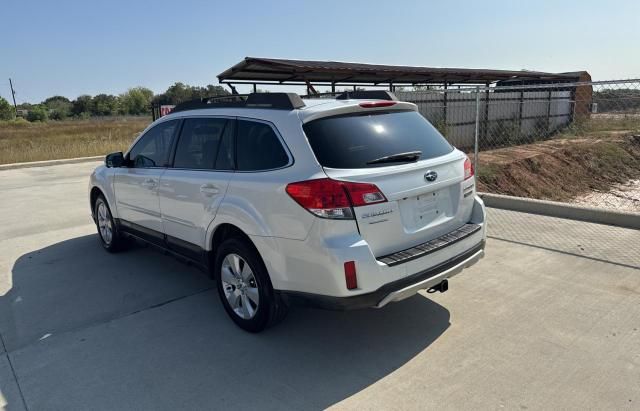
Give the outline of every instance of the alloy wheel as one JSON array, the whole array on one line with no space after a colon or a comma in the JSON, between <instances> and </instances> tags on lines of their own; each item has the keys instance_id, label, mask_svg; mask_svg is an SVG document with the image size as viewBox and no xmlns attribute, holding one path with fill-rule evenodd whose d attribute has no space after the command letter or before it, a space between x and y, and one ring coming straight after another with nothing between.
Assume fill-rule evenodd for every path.
<instances>
[{"instance_id":1,"label":"alloy wheel","mask_svg":"<svg viewBox=\"0 0 640 411\"><path fill-rule=\"evenodd\" d=\"M239 255L231 253L224 258L221 269L221 277L224 293L228 303L236 315L243 319L248 320L254 317L258 310L260 301L258 286L254 273L248 263Z\"/></svg>"},{"instance_id":2,"label":"alloy wheel","mask_svg":"<svg viewBox=\"0 0 640 411\"><path fill-rule=\"evenodd\" d=\"M102 239L107 246L110 245L113 238L113 230L110 213L107 207L103 201L98 204L97 215L99 232Z\"/></svg>"}]
</instances>

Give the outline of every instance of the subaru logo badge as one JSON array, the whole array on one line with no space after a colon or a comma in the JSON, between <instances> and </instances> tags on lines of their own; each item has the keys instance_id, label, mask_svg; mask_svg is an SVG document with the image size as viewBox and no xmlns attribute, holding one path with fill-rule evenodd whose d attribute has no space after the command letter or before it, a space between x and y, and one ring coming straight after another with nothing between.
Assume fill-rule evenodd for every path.
<instances>
[{"instance_id":1,"label":"subaru logo badge","mask_svg":"<svg viewBox=\"0 0 640 411\"><path fill-rule=\"evenodd\" d=\"M424 179L429 182L432 182L436 180L438 175L436 171L432 171L432 170L424 174Z\"/></svg>"}]
</instances>

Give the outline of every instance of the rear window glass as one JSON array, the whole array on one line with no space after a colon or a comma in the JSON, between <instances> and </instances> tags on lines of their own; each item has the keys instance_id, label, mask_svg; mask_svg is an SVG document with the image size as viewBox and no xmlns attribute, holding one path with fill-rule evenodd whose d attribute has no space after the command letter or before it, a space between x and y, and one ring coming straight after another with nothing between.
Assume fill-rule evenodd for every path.
<instances>
[{"instance_id":1,"label":"rear window glass","mask_svg":"<svg viewBox=\"0 0 640 411\"><path fill-rule=\"evenodd\" d=\"M369 162L397 154L420 151L419 160L434 158L449 153L454 149L435 128L419 112L408 111L404 112L385 112L323 118L304 124L304 131L319 162L323 167L348 169L378 167L407 163L407 161L386 162L369 164Z\"/></svg>"}]
</instances>

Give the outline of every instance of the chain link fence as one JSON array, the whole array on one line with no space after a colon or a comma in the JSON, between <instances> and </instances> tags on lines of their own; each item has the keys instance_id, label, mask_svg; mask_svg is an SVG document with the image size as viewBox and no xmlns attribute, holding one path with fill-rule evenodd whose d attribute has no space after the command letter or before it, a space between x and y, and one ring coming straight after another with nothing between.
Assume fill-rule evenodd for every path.
<instances>
[{"instance_id":1,"label":"chain link fence","mask_svg":"<svg viewBox=\"0 0 640 411\"><path fill-rule=\"evenodd\" d=\"M576 204L625 214L630 219L638 219L640 211L640 80L613 81L485 87L468 87L414 91L396 91L399 99L416 103L421 113L455 146L467 152L476 167L478 190L482 192ZM640 243L636 230L505 210L488 208L489 234L493 238L640 269Z\"/></svg>"},{"instance_id":2,"label":"chain link fence","mask_svg":"<svg viewBox=\"0 0 640 411\"><path fill-rule=\"evenodd\" d=\"M467 87L413 91L395 91L399 99L417 104L421 113L454 145L468 153L476 165L479 190L484 192L585 205L598 208L627 212L640 212L640 80L618 80L613 81L486 87Z\"/></svg>"}]
</instances>

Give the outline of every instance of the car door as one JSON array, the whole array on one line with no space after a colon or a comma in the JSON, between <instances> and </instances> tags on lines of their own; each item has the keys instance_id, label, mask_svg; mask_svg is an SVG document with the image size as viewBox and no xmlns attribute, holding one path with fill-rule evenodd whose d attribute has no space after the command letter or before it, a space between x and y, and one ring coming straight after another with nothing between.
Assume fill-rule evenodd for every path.
<instances>
[{"instance_id":1,"label":"car door","mask_svg":"<svg viewBox=\"0 0 640 411\"><path fill-rule=\"evenodd\" d=\"M125 228L143 235L152 241L163 242L163 226L160 213L158 190L160 178L166 167L174 136L181 120L171 120L160 123L148 130L134 145L127 154L125 159L127 167L117 168L114 180L114 187L118 216L121 223Z\"/></svg>"},{"instance_id":2,"label":"car door","mask_svg":"<svg viewBox=\"0 0 640 411\"><path fill-rule=\"evenodd\" d=\"M172 163L161 177L159 191L160 209L169 247L195 260L199 260L205 247L206 229L215 217L218 207L225 195L234 166L234 119L221 117L194 117L185 119L176 146Z\"/></svg>"}]
</instances>

